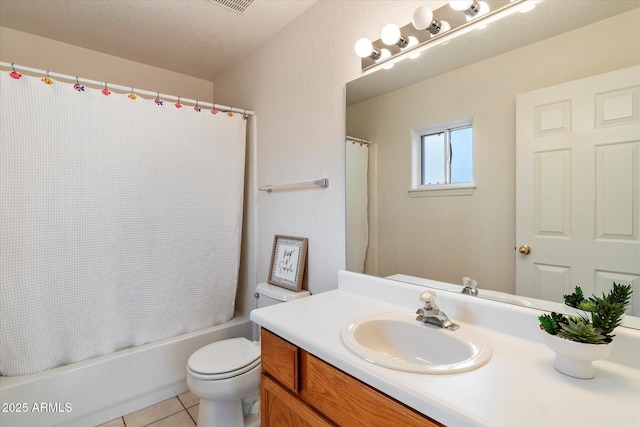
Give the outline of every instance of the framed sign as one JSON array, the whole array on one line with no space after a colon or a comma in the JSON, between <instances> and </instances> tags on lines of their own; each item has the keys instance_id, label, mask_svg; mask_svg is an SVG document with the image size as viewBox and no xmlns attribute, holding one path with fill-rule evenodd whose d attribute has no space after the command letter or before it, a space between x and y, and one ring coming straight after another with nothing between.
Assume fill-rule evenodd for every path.
<instances>
[{"instance_id":1,"label":"framed sign","mask_svg":"<svg viewBox=\"0 0 640 427\"><path fill-rule=\"evenodd\" d=\"M301 290L306 261L308 238L275 235L268 280L268 283L295 291Z\"/></svg>"}]
</instances>

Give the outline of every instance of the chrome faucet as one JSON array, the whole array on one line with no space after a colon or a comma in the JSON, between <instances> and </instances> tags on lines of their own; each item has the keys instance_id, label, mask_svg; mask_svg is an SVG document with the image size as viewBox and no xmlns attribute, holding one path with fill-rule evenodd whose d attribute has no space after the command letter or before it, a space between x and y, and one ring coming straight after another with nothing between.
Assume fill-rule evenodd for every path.
<instances>
[{"instance_id":1,"label":"chrome faucet","mask_svg":"<svg viewBox=\"0 0 640 427\"><path fill-rule=\"evenodd\" d=\"M421 322L431 324L448 330L455 331L460 326L452 322L445 313L439 310L435 302L436 296L434 292L427 290L420 295L420 299L424 304L424 308L419 308L416 313L417 315L416 320Z\"/></svg>"},{"instance_id":2,"label":"chrome faucet","mask_svg":"<svg viewBox=\"0 0 640 427\"><path fill-rule=\"evenodd\" d=\"M460 293L467 294L474 296L478 296L478 292L477 288L478 282L475 280L469 277L463 277L463 283L464 287Z\"/></svg>"}]
</instances>

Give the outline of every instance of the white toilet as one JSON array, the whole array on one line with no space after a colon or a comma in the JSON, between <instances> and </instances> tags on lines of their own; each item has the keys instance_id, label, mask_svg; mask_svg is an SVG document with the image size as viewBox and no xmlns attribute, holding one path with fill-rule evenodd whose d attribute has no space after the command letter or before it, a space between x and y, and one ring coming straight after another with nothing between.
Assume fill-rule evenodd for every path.
<instances>
[{"instance_id":1,"label":"white toilet","mask_svg":"<svg viewBox=\"0 0 640 427\"><path fill-rule=\"evenodd\" d=\"M187 364L187 381L190 391L200 398L198 417L198 427L256 427L260 425L259 413L249 411L246 416L242 399L258 399L260 376L260 344L241 337L216 342L201 348L191 355ZM256 288L257 306L263 307L304 297L309 295L308 291L296 292L261 282Z\"/></svg>"}]
</instances>

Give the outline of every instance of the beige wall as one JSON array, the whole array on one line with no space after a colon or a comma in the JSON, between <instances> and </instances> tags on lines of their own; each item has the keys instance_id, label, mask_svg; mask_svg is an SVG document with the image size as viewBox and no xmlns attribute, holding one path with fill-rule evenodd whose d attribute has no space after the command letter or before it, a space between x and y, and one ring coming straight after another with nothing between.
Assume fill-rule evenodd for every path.
<instances>
[{"instance_id":1,"label":"beige wall","mask_svg":"<svg viewBox=\"0 0 640 427\"><path fill-rule=\"evenodd\" d=\"M102 53L3 27L0 27L0 60L6 62L98 81L106 81L114 84L193 99L212 102L213 82L200 79Z\"/></svg>"},{"instance_id":2,"label":"beige wall","mask_svg":"<svg viewBox=\"0 0 640 427\"><path fill-rule=\"evenodd\" d=\"M360 76L360 61L353 51L354 42L361 37L379 38L380 28L390 21L408 22L413 10L423 3L419 1L403 1L400 8L397 1L358 1L322 0L216 81L216 97L221 103L246 106L256 112L256 142L250 149L254 165L252 180L254 184L249 210L256 213L255 228L252 232L255 245L255 281L264 281L267 277L274 235L280 234L309 237L308 288L313 294L337 287L337 271L345 267L345 173L344 169L345 105L345 83ZM329 177L330 184L328 189L293 191L269 194L257 191L257 186L305 181Z\"/></svg>"},{"instance_id":3,"label":"beige wall","mask_svg":"<svg viewBox=\"0 0 640 427\"><path fill-rule=\"evenodd\" d=\"M515 242L515 94L633 65L640 63L640 12L636 10L602 22L477 63L348 107L347 133L374 141L377 149L377 193L378 248L370 248L371 253L378 251L378 260L368 260L368 272L376 262L379 276L402 273L460 284L462 276L470 276L479 281L481 287L510 292L515 290L515 246L525 242ZM411 181L411 129L445 122L473 116L474 134L474 173L477 189L472 196L410 198L407 192Z\"/></svg>"}]
</instances>

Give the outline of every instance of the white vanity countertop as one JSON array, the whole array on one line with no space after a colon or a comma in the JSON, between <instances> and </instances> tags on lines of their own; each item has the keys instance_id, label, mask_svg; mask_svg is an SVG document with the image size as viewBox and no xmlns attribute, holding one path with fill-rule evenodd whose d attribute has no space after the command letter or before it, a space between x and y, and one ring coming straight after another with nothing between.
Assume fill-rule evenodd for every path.
<instances>
[{"instance_id":1,"label":"white vanity countertop","mask_svg":"<svg viewBox=\"0 0 640 427\"><path fill-rule=\"evenodd\" d=\"M340 330L349 321L358 316L374 313L415 311L419 306L418 297L425 288L341 271L339 289L290 302L251 311L251 320L340 369L414 409L450 427L467 426L536 426L595 426L640 427L640 370L610 361L594 362L596 377L588 381L562 375L553 368L554 353L543 344L538 335L537 317L539 313L534 310L437 291L439 307L455 322L465 328L465 319L491 342L493 354L486 366L468 372L444 375L432 375L405 373L380 367L365 361L348 351L341 343ZM633 345L640 345L640 331L631 331ZM513 330L528 330L521 336L512 336ZM492 325L496 318L500 318L498 326Z\"/></svg>"}]
</instances>

